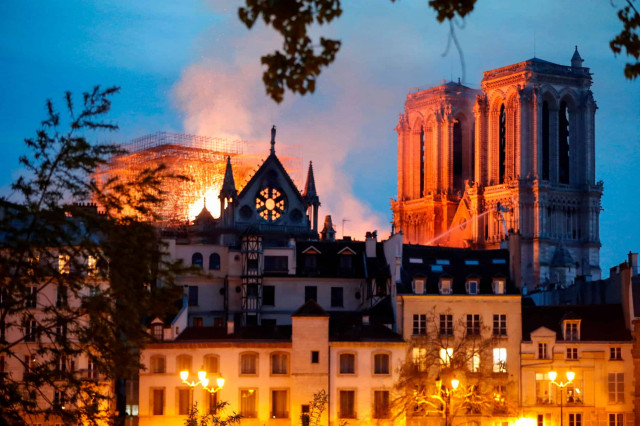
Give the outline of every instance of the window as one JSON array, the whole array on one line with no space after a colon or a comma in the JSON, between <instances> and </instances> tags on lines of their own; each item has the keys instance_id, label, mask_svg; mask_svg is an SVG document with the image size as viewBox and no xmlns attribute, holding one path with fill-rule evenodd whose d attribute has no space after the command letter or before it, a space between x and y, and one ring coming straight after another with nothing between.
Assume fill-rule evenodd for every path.
<instances>
[{"instance_id":1,"label":"window","mask_svg":"<svg viewBox=\"0 0 640 426\"><path fill-rule=\"evenodd\" d=\"M448 278L442 278L440 281L439 285L439 289L441 294L451 294L452 292L452 279Z\"/></svg>"},{"instance_id":2,"label":"window","mask_svg":"<svg viewBox=\"0 0 640 426\"><path fill-rule=\"evenodd\" d=\"M502 336L506 336L507 334L506 314L493 314L493 336L495 337Z\"/></svg>"},{"instance_id":3,"label":"window","mask_svg":"<svg viewBox=\"0 0 640 426\"><path fill-rule=\"evenodd\" d=\"M447 259L437 259L436 262L437 265L443 265L447 266L450 265L450 261Z\"/></svg>"},{"instance_id":4,"label":"window","mask_svg":"<svg viewBox=\"0 0 640 426\"><path fill-rule=\"evenodd\" d=\"M208 374L212 374L219 373L219 357L216 355L210 355L210 354L204 356L203 365L204 369Z\"/></svg>"},{"instance_id":5,"label":"window","mask_svg":"<svg viewBox=\"0 0 640 426\"><path fill-rule=\"evenodd\" d=\"M609 416L609 426L624 426L624 415L621 413L610 413Z\"/></svg>"},{"instance_id":6,"label":"window","mask_svg":"<svg viewBox=\"0 0 640 426\"><path fill-rule=\"evenodd\" d=\"M466 333L467 336L480 336L480 314L467 314Z\"/></svg>"},{"instance_id":7,"label":"window","mask_svg":"<svg viewBox=\"0 0 640 426\"><path fill-rule=\"evenodd\" d=\"M288 373L288 354L284 353L275 353L271 355L271 373L274 375L283 375Z\"/></svg>"},{"instance_id":8,"label":"window","mask_svg":"<svg viewBox=\"0 0 640 426\"><path fill-rule=\"evenodd\" d=\"M263 305L271 306L275 306L275 286L270 285L266 285L264 286L263 287Z\"/></svg>"},{"instance_id":9,"label":"window","mask_svg":"<svg viewBox=\"0 0 640 426\"><path fill-rule=\"evenodd\" d=\"M314 253L305 253L304 258L304 268L309 271L315 271L317 268L317 258L318 256Z\"/></svg>"},{"instance_id":10,"label":"window","mask_svg":"<svg viewBox=\"0 0 640 426\"><path fill-rule=\"evenodd\" d=\"M507 348L493 348L493 372L500 373L507 373Z\"/></svg>"},{"instance_id":11,"label":"window","mask_svg":"<svg viewBox=\"0 0 640 426\"><path fill-rule=\"evenodd\" d=\"M164 415L164 389L152 389L152 415Z\"/></svg>"},{"instance_id":12,"label":"window","mask_svg":"<svg viewBox=\"0 0 640 426\"><path fill-rule=\"evenodd\" d=\"M506 259L502 258L495 258L497 259L492 259L492 264L506 264Z\"/></svg>"},{"instance_id":13,"label":"window","mask_svg":"<svg viewBox=\"0 0 640 426\"><path fill-rule=\"evenodd\" d=\"M469 348L468 351L468 368L470 372L479 372L480 366L480 354L478 348Z\"/></svg>"},{"instance_id":14,"label":"window","mask_svg":"<svg viewBox=\"0 0 640 426\"><path fill-rule=\"evenodd\" d=\"M241 374L250 375L256 375L257 371L258 355L255 353L245 353L241 354L240 361L241 364L240 371Z\"/></svg>"},{"instance_id":15,"label":"window","mask_svg":"<svg viewBox=\"0 0 640 426\"><path fill-rule=\"evenodd\" d=\"M68 295L67 288L63 286L58 286L57 288L56 301L56 307L59 308L63 308L67 306Z\"/></svg>"},{"instance_id":16,"label":"window","mask_svg":"<svg viewBox=\"0 0 640 426\"><path fill-rule=\"evenodd\" d=\"M451 365L451 361L453 357L453 348L440 348L440 351L439 356L441 365L446 366L448 366L447 367Z\"/></svg>"},{"instance_id":17,"label":"window","mask_svg":"<svg viewBox=\"0 0 640 426\"><path fill-rule=\"evenodd\" d=\"M374 374L381 374L388 375L390 370L389 368L390 362L390 358L388 354L374 354Z\"/></svg>"},{"instance_id":18,"label":"window","mask_svg":"<svg viewBox=\"0 0 640 426\"><path fill-rule=\"evenodd\" d=\"M343 295L343 288L341 287L331 287L331 307L342 307L344 306Z\"/></svg>"},{"instance_id":19,"label":"window","mask_svg":"<svg viewBox=\"0 0 640 426\"><path fill-rule=\"evenodd\" d=\"M264 256L264 272L281 272L288 273L288 256Z\"/></svg>"},{"instance_id":20,"label":"window","mask_svg":"<svg viewBox=\"0 0 640 426\"><path fill-rule=\"evenodd\" d=\"M569 416L569 426L582 426L582 414L580 413L570 413Z\"/></svg>"},{"instance_id":21,"label":"window","mask_svg":"<svg viewBox=\"0 0 640 426\"><path fill-rule=\"evenodd\" d=\"M6 372L5 356L4 355L0 355L0 376L4 376Z\"/></svg>"},{"instance_id":22,"label":"window","mask_svg":"<svg viewBox=\"0 0 640 426\"><path fill-rule=\"evenodd\" d=\"M494 279L494 280L492 284L494 294L499 294L497 295L505 294L506 280L502 279Z\"/></svg>"},{"instance_id":23,"label":"window","mask_svg":"<svg viewBox=\"0 0 640 426\"><path fill-rule=\"evenodd\" d=\"M198 299L198 294L199 290L198 286L188 286L188 302L189 306L198 306L199 302Z\"/></svg>"},{"instance_id":24,"label":"window","mask_svg":"<svg viewBox=\"0 0 640 426\"><path fill-rule=\"evenodd\" d=\"M440 265L432 264L434 265L430 265L431 272L441 272L443 271L443 267L444 266Z\"/></svg>"},{"instance_id":25,"label":"window","mask_svg":"<svg viewBox=\"0 0 640 426\"><path fill-rule=\"evenodd\" d=\"M178 355L176 361L176 367L178 372L184 371L188 371L191 372L192 370L192 359L191 355L181 354L183 355Z\"/></svg>"},{"instance_id":26,"label":"window","mask_svg":"<svg viewBox=\"0 0 640 426\"><path fill-rule=\"evenodd\" d=\"M537 417L537 426L544 426L544 415L542 414L538 414Z\"/></svg>"},{"instance_id":27,"label":"window","mask_svg":"<svg viewBox=\"0 0 640 426\"><path fill-rule=\"evenodd\" d=\"M87 275L90 276L96 276L98 273L98 269L97 264L98 266L98 260L96 257L89 255L87 258Z\"/></svg>"},{"instance_id":28,"label":"window","mask_svg":"<svg viewBox=\"0 0 640 426\"><path fill-rule=\"evenodd\" d=\"M220 255L217 253L211 253L209 257L209 270L220 270Z\"/></svg>"},{"instance_id":29,"label":"window","mask_svg":"<svg viewBox=\"0 0 640 426\"><path fill-rule=\"evenodd\" d=\"M465 265L474 266L480 265L478 260L474 260L468 259L469 260L465 260Z\"/></svg>"},{"instance_id":30,"label":"window","mask_svg":"<svg viewBox=\"0 0 640 426\"><path fill-rule=\"evenodd\" d=\"M218 405L218 394L217 392L213 393L207 392L205 393L206 413L211 414L216 414Z\"/></svg>"},{"instance_id":31,"label":"window","mask_svg":"<svg viewBox=\"0 0 640 426\"><path fill-rule=\"evenodd\" d=\"M536 404L549 404L553 400L551 397L551 391L555 389L555 385L552 384L549 378L547 373L536 373L535 377L536 395Z\"/></svg>"},{"instance_id":32,"label":"window","mask_svg":"<svg viewBox=\"0 0 640 426\"><path fill-rule=\"evenodd\" d=\"M608 387L609 403L624 403L624 373L608 373Z\"/></svg>"},{"instance_id":33,"label":"window","mask_svg":"<svg viewBox=\"0 0 640 426\"><path fill-rule=\"evenodd\" d=\"M389 406L389 390L374 390L374 397L373 418L380 419L389 418L390 413Z\"/></svg>"},{"instance_id":34,"label":"window","mask_svg":"<svg viewBox=\"0 0 640 426\"><path fill-rule=\"evenodd\" d=\"M319 351L311 351L311 362L312 364L316 364L319 363Z\"/></svg>"},{"instance_id":35,"label":"window","mask_svg":"<svg viewBox=\"0 0 640 426\"><path fill-rule=\"evenodd\" d=\"M25 321L24 330L24 341L27 342L35 342L37 338L37 323L35 319L31 318L32 319L28 319Z\"/></svg>"},{"instance_id":36,"label":"window","mask_svg":"<svg viewBox=\"0 0 640 426\"><path fill-rule=\"evenodd\" d=\"M340 390L339 395L339 418L350 419L356 419L355 406L355 390Z\"/></svg>"},{"instance_id":37,"label":"window","mask_svg":"<svg viewBox=\"0 0 640 426\"><path fill-rule=\"evenodd\" d=\"M29 289L29 293L26 298L25 301L25 307L28 308L36 308L37 306L37 296L38 290L37 286L30 286Z\"/></svg>"},{"instance_id":38,"label":"window","mask_svg":"<svg viewBox=\"0 0 640 426\"><path fill-rule=\"evenodd\" d=\"M340 359L339 357L340 362L339 366L340 370L340 374L355 374L355 354L348 353L340 354Z\"/></svg>"},{"instance_id":39,"label":"window","mask_svg":"<svg viewBox=\"0 0 640 426\"><path fill-rule=\"evenodd\" d=\"M192 255L192 261L191 259L192 266L202 269L203 267L203 256L202 254L197 252Z\"/></svg>"},{"instance_id":40,"label":"window","mask_svg":"<svg viewBox=\"0 0 640 426\"><path fill-rule=\"evenodd\" d=\"M203 327L203 318L201 317L194 317L193 320L193 327L198 328Z\"/></svg>"},{"instance_id":41,"label":"window","mask_svg":"<svg viewBox=\"0 0 640 426\"><path fill-rule=\"evenodd\" d=\"M423 336L427 334L426 327L426 314L414 314L413 317L413 335L416 336Z\"/></svg>"},{"instance_id":42,"label":"window","mask_svg":"<svg viewBox=\"0 0 640 426\"><path fill-rule=\"evenodd\" d=\"M424 294L425 286L425 280L423 279L414 279L412 285L413 283L413 290L414 294Z\"/></svg>"},{"instance_id":43,"label":"window","mask_svg":"<svg viewBox=\"0 0 640 426\"><path fill-rule=\"evenodd\" d=\"M64 409L65 407L65 398L66 400L64 393L61 391L54 391L53 406L57 408L61 408Z\"/></svg>"},{"instance_id":44,"label":"window","mask_svg":"<svg viewBox=\"0 0 640 426\"><path fill-rule=\"evenodd\" d=\"M372 293L375 296L384 296L388 293L387 292L386 280L381 280L373 279L371 283Z\"/></svg>"},{"instance_id":45,"label":"window","mask_svg":"<svg viewBox=\"0 0 640 426\"><path fill-rule=\"evenodd\" d=\"M453 315L451 314L441 314L440 317L440 335L443 336L453 336L454 332L453 331Z\"/></svg>"},{"instance_id":46,"label":"window","mask_svg":"<svg viewBox=\"0 0 640 426\"><path fill-rule=\"evenodd\" d=\"M55 334L56 339L60 342L64 341L66 339L67 335L67 325L62 318L57 323L56 325Z\"/></svg>"},{"instance_id":47,"label":"window","mask_svg":"<svg viewBox=\"0 0 640 426\"><path fill-rule=\"evenodd\" d=\"M24 364L23 379L24 381L24 376L28 375L35 367L35 357L31 355L25 355L24 358Z\"/></svg>"},{"instance_id":48,"label":"window","mask_svg":"<svg viewBox=\"0 0 640 426\"><path fill-rule=\"evenodd\" d=\"M94 361L91 359L89 359L87 365L87 377L91 379L97 379L98 377L98 371ZM162 360L164 361L164 357ZM164 363L163 366L164 368Z\"/></svg>"},{"instance_id":49,"label":"window","mask_svg":"<svg viewBox=\"0 0 640 426\"><path fill-rule=\"evenodd\" d=\"M412 359L414 366L418 371L423 372L427 370L427 349L424 347L414 347L412 350Z\"/></svg>"},{"instance_id":50,"label":"window","mask_svg":"<svg viewBox=\"0 0 640 426\"><path fill-rule=\"evenodd\" d=\"M240 389L240 414L245 418L257 418L257 409L256 411L257 403L257 391L254 389Z\"/></svg>"},{"instance_id":51,"label":"window","mask_svg":"<svg viewBox=\"0 0 640 426\"><path fill-rule=\"evenodd\" d=\"M538 359L548 359L548 347L547 343L538 343Z\"/></svg>"},{"instance_id":52,"label":"window","mask_svg":"<svg viewBox=\"0 0 640 426\"><path fill-rule=\"evenodd\" d=\"M272 390L271 395L272 399L271 412L271 418L289 418L288 408L287 410L288 405L287 390Z\"/></svg>"},{"instance_id":53,"label":"window","mask_svg":"<svg viewBox=\"0 0 640 426\"><path fill-rule=\"evenodd\" d=\"M477 280L468 280L466 284L466 290L468 294L473 295L478 294L478 288L479 284Z\"/></svg>"},{"instance_id":54,"label":"window","mask_svg":"<svg viewBox=\"0 0 640 426\"><path fill-rule=\"evenodd\" d=\"M152 325L152 333L154 338L159 341L163 340L163 324L157 324L157 323Z\"/></svg>"},{"instance_id":55,"label":"window","mask_svg":"<svg viewBox=\"0 0 640 426\"><path fill-rule=\"evenodd\" d=\"M570 347L566 349L566 359L569 360L578 360L578 348L576 347Z\"/></svg>"},{"instance_id":56,"label":"window","mask_svg":"<svg viewBox=\"0 0 640 426\"><path fill-rule=\"evenodd\" d=\"M611 347L610 350L610 360L620 360L622 359L621 352L621 347Z\"/></svg>"},{"instance_id":57,"label":"window","mask_svg":"<svg viewBox=\"0 0 640 426\"><path fill-rule=\"evenodd\" d=\"M580 332L579 328L580 322L579 320L564 320L564 340L569 341L576 341L580 340Z\"/></svg>"},{"instance_id":58,"label":"window","mask_svg":"<svg viewBox=\"0 0 640 426\"><path fill-rule=\"evenodd\" d=\"M343 273L348 273L352 271L353 264L352 257L353 255L348 252L348 251L344 251L339 257L339 270Z\"/></svg>"},{"instance_id":59,"label":"window","mask_svg":"<svg viewBox=\"0 0 640 426\"><path fill-rule=\"evenodd\" d=\"M191 400L191 392L189 388L177 388L178 398L178 415L188 415L190 411L192 405Z\"/></svg>"},{"instance_id":60,"label":"window","mask_svg":"<svg viewBox=\"0 0 640 426\"><path fill-rule=\"evenodd\" d=\"M317 302L317 286L305 286L305 302L310 301L308 300L313 300Z\"/></svg>"},{"instance_id":61,"label":"window","mask_svg":"<svg viewBox=\"0 0 640 426\"><path fill-rule=\"evenodd\" d=\"M70 272L70 255L60 254L58 258L58 265L59 273L62 274L69 274Z\"/></svg>"}]
</instances>

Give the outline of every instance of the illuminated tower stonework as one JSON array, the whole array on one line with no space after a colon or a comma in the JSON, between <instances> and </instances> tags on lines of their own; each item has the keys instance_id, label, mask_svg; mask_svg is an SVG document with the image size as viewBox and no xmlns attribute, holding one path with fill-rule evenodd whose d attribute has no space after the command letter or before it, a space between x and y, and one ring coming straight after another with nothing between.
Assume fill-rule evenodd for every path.
<instances>
[{"instance_id":1,"label":"illuminated tower stonework","mask_svg":"<svg viewBox=\"0 0 640 426\"><path fill-rule=\"evenodd\" d=\"M576 48L569 67L535 58L484 73L480 92L454 82L409 94L398 123L398 199L392 202L395 228L403 232L407 243L493 249L505 243L510 248L512 272L517 282L530 289L543 282L571 283L580 274L599 280L599 216L603 184L595 181L595 154L594 121L596 106L591 90L591 77Z\"/></svg>"}]
</instances>

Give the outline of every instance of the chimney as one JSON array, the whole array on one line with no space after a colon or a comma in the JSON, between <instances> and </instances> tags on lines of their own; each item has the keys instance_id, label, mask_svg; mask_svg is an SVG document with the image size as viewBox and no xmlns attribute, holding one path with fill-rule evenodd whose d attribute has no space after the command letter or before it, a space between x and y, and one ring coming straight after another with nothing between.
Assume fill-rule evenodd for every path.
<instances>
[{"instance_id":1,"label":"chimney","mask_svg":"<svg viewBox=\"0 0 640 426\"><path fill-rule=\"evenodd\" d=\"M376 256L377 233L377 229L376 231L366 233L365 247L366 253L367 258L375 258Z\"/></svg>"},{"instance_id":2,"label":"chimney","mask_svg":"<svg viewBox=\"0 0 640 426\"><path fill-rule=\"evenodd\" d=\"M227 321L227 335L233 335L234 333L234 329L235 323L232 321Z\"/></svg>"},{"instance_id":3,"label":"chimney","mask_svg":"<svg viewBox=\"0 0 640 426\"><path fill-rule=\"evenodd\" d=\"M364 315L362 318L362 325L369 325L370 319L369 315Z\"/></svg>"},{"instance_id":4,"label":"chimney","mask_svg":"<svg viewBox=\"0 0 640 426\"><path fill-rule=\"evenodd\" d=\"M632 275L633 276L638 275L638 253L633 253L630 251L628 255L628 262L631 269Z\"/></svg>"}]
</instances>

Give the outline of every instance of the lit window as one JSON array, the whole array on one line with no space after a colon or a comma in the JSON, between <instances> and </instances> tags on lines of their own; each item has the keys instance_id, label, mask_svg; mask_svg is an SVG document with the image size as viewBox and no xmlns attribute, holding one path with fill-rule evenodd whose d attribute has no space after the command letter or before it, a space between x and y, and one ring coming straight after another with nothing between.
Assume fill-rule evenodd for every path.
<instances>
[{"instance_id":1,"label":"lit window","mask_svg":"<svg viewBox=\"0 0 640 426\"><path fill-rule=\"evenodd\" d=\"M389 391L387 390L374 390L374 397L373 418L380 419L389 418L390 414Z\"/></svg>"},{"instance_id":2,"label":"lit window","mask_svg":"<svg viewBox=\"0 0 640 426\"><path fill-rule=\"evenodd\" d=\"M498 294L500 295L505 293L506 280L502 279L495 279L492 284L494 294Z\"/></svg>"},{"instance_id":3,"label":"lit window","mask_svg":"<svg viewBox=\"0 0 640 426\"><path fill-rule=\"evenodd\" d=\"M440 348L440 355L439 353L440 361L441 365L446 366L450 366L453 355L453 348Z\"/></svg>"},{"instance_id":4,"label":"lit window","mask_svg":"<svg viewBox=\"0 0 640 426\"><path fill-rule=\"evenodd\" d=\"M610 350L610 360L620 360L622 359L621 352L621 347L611 347Z\"/></svg>"},{"instance_id":5,"label":"lit window","mask_svg":"<svg viewBox=\"0 0 640 426\"><path fill-rule=\"evenodd\" d=\"M576 341L580 340L580 320L564 320L564 341Z\"/></svg>"},{"instance_id":6,"label":"lit window","mask_svg":"<svg viewBox=\"0 0 640 426\"><path fill-rule=\"evenodd\" d=\"M347 353L341 354L339 358L340 362L339 366L340 374L355 374L355 354Z\"/></svg>"},{"instance_id":7,"label":"lit window","mask_svg":"<svg viewBox=\"0 0 640 426\"><path fill-rule=\"evenodd\" d=\"M451 294L452 292L452 279L448 278L442 278L440 281L439 285L439 289L441 294Z\"/></svg>"},{"instance_id":8,"label":"lit window","mask_svg":"<svg viewBox=\"0 0 640 426\"><path fill-rule=\"evenodd\" d=\"M451 262L447 259L437 259L436 262L437 265L443 265L448 266L450 263Z\"/></svg>"},{"instance_id":9,"label":"lit window","mask_svg":"<svg viewBox=\"0 0 640 426\"><path fill-rule=\"evenodd\" d=\"M413 290L414 294L424 294L425 284L425 280L423 279L415 279L412 284L413 284Z\"/></svg>"},{"instance_id":10,"label":"lit window","mask_svg":"<svg viewBox=\"0 0 640 426\"><path fill-rule=\"evenodd\" d=\"M608 393L609 403L624 403L624 373L620 372L621 373L608 373Z\"/></svg>"},{"instance_id":11,"label":"lit window","mask_svg":"<svg viewBox=\"0 0 640 426\"><path fill-rule=\"evenodd\" d=\"M374 374L385 374L383 375L389 374L390 369L389 368L389 354L374 354Z\"/></svg>"},{"instance_id":12,"label":"lit window","mask_svg":"<svg viewBox=\"0 0 640 426\"><path fill-rule=\"evenodd\" d=\"M240 392L240 413L242 417L247 418L257 418L257 391L254 389L241 389Z\"/></svg>"},{"instance_id":13,"label":"lit window","mask_svg":"<svg viewBox=\"0 0 640 426\"><path fill-rule=\"evenodd\" d=\"M441 314L440 317L440 335L443 336L453 336L454 332L453 327L453 315L451 314Z\"/></svg>"},{"instance_id":14,"label":"lit window","mask_svg":"<svg viewBox=\"0 0 640 426\"><path fill-rule=\"evenodd\" d=\"M493 372L502 373L507 372L507 348L493 348Z\"/></svg>"},{"instance_id":15,"label":"lit window","mask_svg":"<svg viewBox=\"0 0 640 426\"><path fill-rule=\"evenodd\" d=\"M350 419L356 419L355 406L355 390L341 390L339 393L339 418Z\"/></svg>"},{"instance_id":16,"label":"lit window","mask_svg":"<svg viewBox=\"0 0 640 426\"><path fill-rule=\"evenodd\" d=\"M548 347L547 343L538 343L538 359L548 359Z\"/></svg>"},{"instance_id":17,"label":"lit window","mask_svg":"<svg viewBox=\"0 0 640 426\"><path fill-rule=\"evenodd\" d=\"M500 336L506 336L507 334L506 314L493 314L493 336L497 337Z\"/></svg>"},{"instance_id":18,"label":"lit window","mask_svg":"<svg viewBox=\"0 0 640 426\"><path fill-rule=\"evenodd\" d=\"M152 333L155 340L162 341L163 339L163 325L161 324L153 324L152 327Z\"/></svg>"},{"instance_id":19,"label":"lit window","mask_svg":"<svg viewBox=\"0 0 640 426\"><path fill-rule=\"evenodd\" d=\"M414 314L413 317L413 335L415 336L426 335L426 314Z\"/></svg>"},{"instance_id":20,"label":"lit window","mask_svg":"<svg viewBox=\"0 0 640 426\"><path fill-rule=\"evenodd\" d=\"M466 289L468 294L474 295L478 293L478 288L479 284L477 280L468 280L466 284Z\"/></svg>"},{"instance_id":21,"label":"lit window","mask_svg":"<svg viewBox=\"0 0 640 426\"><path fill-rule=\"evenodd\" d=\"M240 361L241 363L240 374L253 375L257 374L258 355L254 353L247 353L241 354Z\"/></svg>"},{"instance_id":22,"label":"lit window","mask_svg":"<svg viewBox=\"0 0 640 426\"><path fill-rule=\"evenodd\" d=\"M469 349L468 362L468 368L470 372L478 372L480 368L480 354L478 350L479 349Z\"/></svg>"},{"instance_id":23,"label":"lit window","mask_svg":"<svg viewBox=\"0 0 640 426\"><path fill-rule=\"evenodd\" d=\"M35 319L28 319L25 321L24 330L24 341L27 342L35 342L37 338L37 323Z\"/></svg>"},{"instance_id":24,"label":"lit window","mask_svg":"<svg viewBox=\"0 0 640 426\"><path fill-rule=\"evenodd\" d=\"M37 302L38 290L37 286L30 286L29 288L29 292L25 300L25 307L28 308L36 308L37 306Z\"/></svg>"},{"instance_id":25,"label":"lit window","mask_svg":"<svg viewBox=\"0 0 640 426\"><path fill-rule=\"evenodd\" d=\"M442 272L443 270L443 266L441 265L430 265L431 272Z\"/></svg>"},{"instance_id":26,"label":"lit window","mask_svg":"<svg viewBox=\"0 0 640 426\"><path fill-rule=\"evenodd\" d=\"M578 358L578 348L576 347L570 347L566 349L566 359L569 360L577 360Z\"/></svg>"},{"instance_id":27,"label":"lit window","mask_svg":"<svg viewBox=\"0 0 640 426\"><path fill-rule=\"evenodd\" d=\"M480 319L480 314L467 314L466 331L466 336L479 336L481 328Z\"/></svg>"},{"instance_id":28,"label":"lit window","mask_svg":"<svg viewBox=\"0 0 640 426\"><path fill-rule=\"evenodd\" d=\"M271 418L289 418L288 408L287 410L288 405L287 390L272 390L272 403Z\"/></svg>"},{"instance_id":29,"label":"lit window","mask_svg":"<svg viewBox=\"0 0 640 426\"><path fill-rule=\"evenodd\" d=\"M60 254L58 258L58 265L59 273L62 274L69 274L70 270L70 255Z\"/></svg>"},{"instance_id":30,"label":"lit window","mask_svg":"<svg viewBox=\"0 0 640 426\"><path fill-rule=\"evenodd\" d=\"M414 366L417 370L422 372L426 371L427 367L427 349L423 347L414 347L412 350L412 359Z\"/></svg>"},{"instance_id":31,"label":"lit window","mask_svg":"<svg viewBox=\"0 0 640 426\"><path fill-rule=\"evenodd\" d=\"M275 375L283 375L288 373L288 355L285 353L275 353L271 355L271 373Z\"/></svg>"},{"instance_id":32,"label":"lit window","mask_svg":"<svg viewBox=\"0 0 640 426\"><path fill-rule=\"evenodd\" d=\"M475 266L479 265L479 261L478 260L474 260L468 259L469 260L465 260L465 265L471 266Z\"/></svg>"},{"instance_id":33,"label":"lit window","mask_svg":"<svg viewBox=\"0 0 640 426\"><path fill-rule=\"evenodd\" d=\"M87 275L90 276L96 276L98 271L97 264L97 258L93 256L89 255L87 258Z\"/></svg>"}]
</instances>

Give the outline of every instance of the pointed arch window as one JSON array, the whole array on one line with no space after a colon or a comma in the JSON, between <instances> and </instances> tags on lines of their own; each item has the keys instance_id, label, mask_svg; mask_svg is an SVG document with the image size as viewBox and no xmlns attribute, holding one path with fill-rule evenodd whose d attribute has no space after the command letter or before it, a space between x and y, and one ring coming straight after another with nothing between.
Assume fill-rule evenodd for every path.
<instances>
[{"instance_id":1,"label":"pointed arch window","mask_svg":"<svg viewBox=\"0 0 640 426\"><path fill-rule=\"evenodd\" d=\"M454 190L462 190L464 182L463 167L463 136L461 119L459 119L454 123L453 130L453 160L452 164L453 180L453 186Z\"/></svg>"},{"instance_id":2,"label":"pointed arch window","mask_svg":"<svg viewBox=\"0 0 640 426\"><path fill-rule=\"evenodd\" d=\"M570 112L567 104L564 100L560 105L560 108L558 112L558 123L559 127L558 140L558 178L560 183L570 184Z\"/></svg>"},{"instance_id":3,"label":"pointed arch window","mask_svg":"<svg viewBox=\"0 0 640 426\"><path fill-rule=\"evenodd\" d=\"M425 135L424 126L421 126L420 133L420 195L421 199L425 195L424 191L425 169Z\"/></svg>"},{"instance_id":4,"label":"pointed arch window","mask_svg":"<svg viewBox=\"0 0 640 426\"><path fill-rule=\"evenodd\" d=\"M542 179L549 180L550 170L550 156L549 152L550 138L549 103L544 100L542 108Z\"/></svg>"},{"instance_id":5,"label":"pointed arch window","mask_svg":"<svg viewBox=\"0 0 640 426\"><path fill-rule=\"evenodd\" d=\"M505 180L506 170L506 116L504 104L500 106L499 123L499 183L504 183Z\"/></svg>"}]
</instances>

